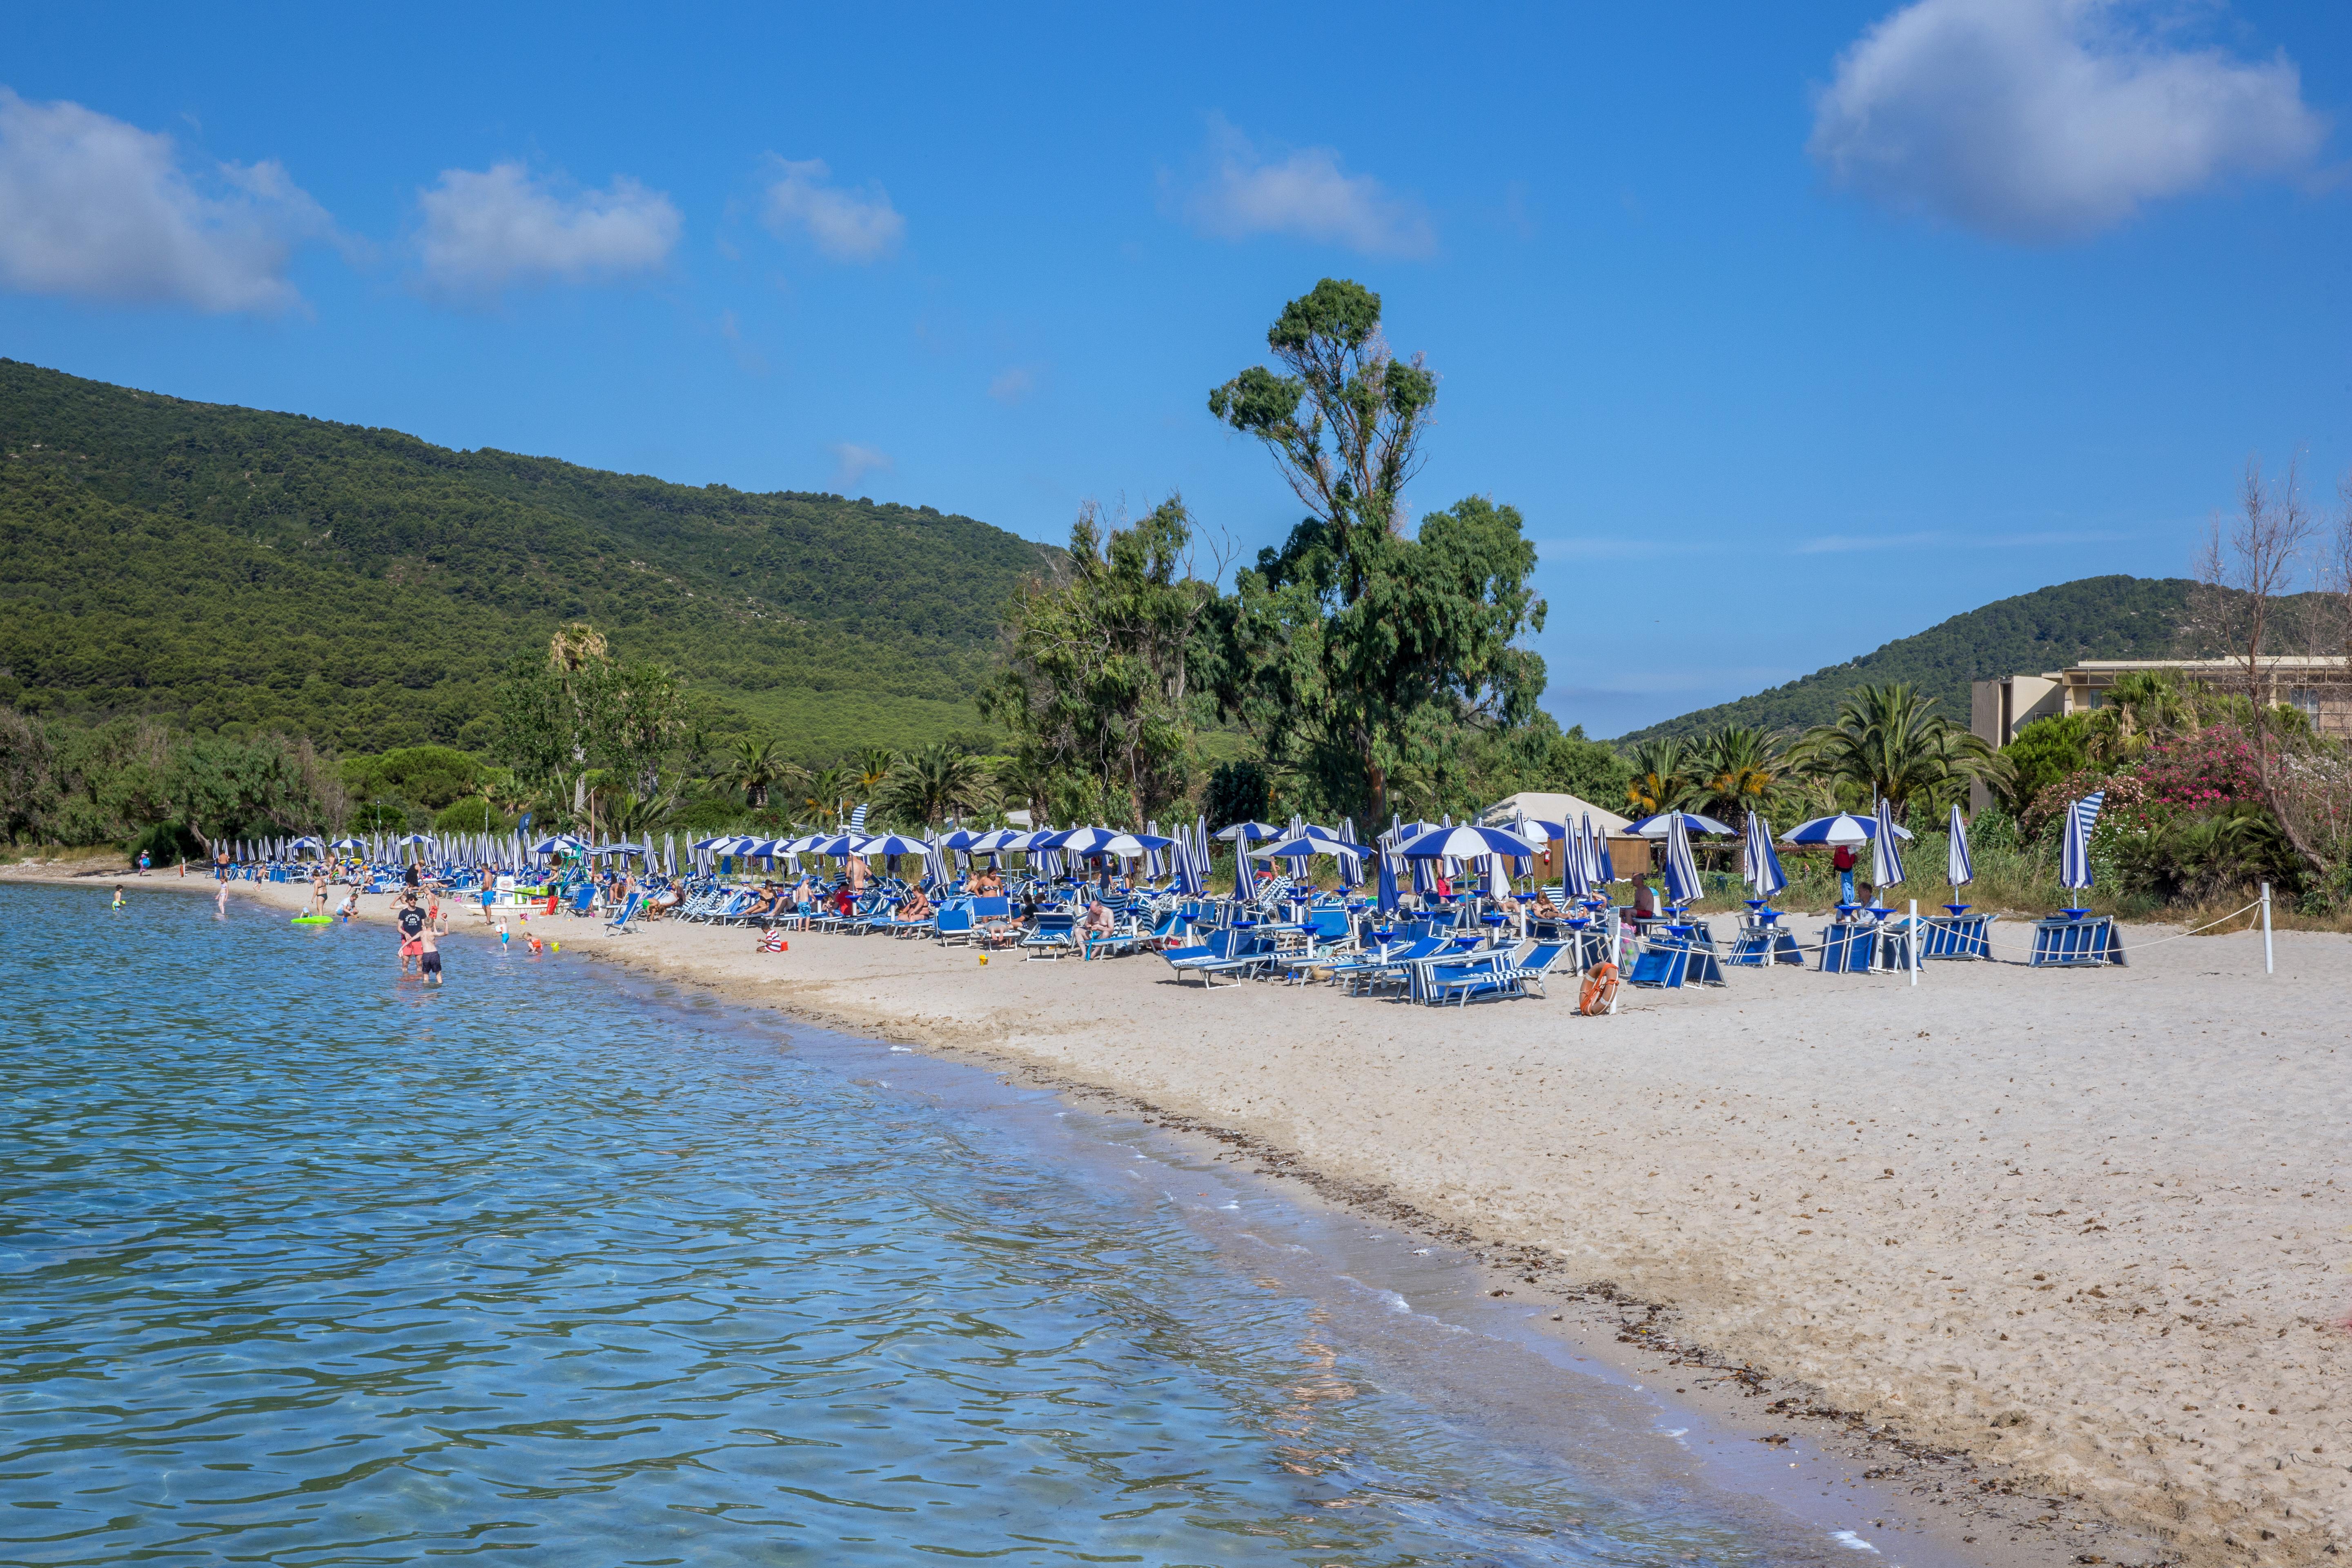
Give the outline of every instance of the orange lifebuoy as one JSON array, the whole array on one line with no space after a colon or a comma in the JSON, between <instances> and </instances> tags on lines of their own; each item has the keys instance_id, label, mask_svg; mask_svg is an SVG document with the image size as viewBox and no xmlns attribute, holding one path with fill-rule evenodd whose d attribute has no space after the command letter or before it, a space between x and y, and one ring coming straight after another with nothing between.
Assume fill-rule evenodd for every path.
<instances>
[{"instance_id":1,"label":"orange lifebuoy","mask_svg":"<svg viewBox=\"0 0 2352 1568\"><path fill-rule=\"evenodd\" d=\"M1612 1010L1618 988L1619 972L1614 964L1605 961L1588 972L1581 987L1579 1006L1580 1013L1588 1016L1603 1015Z\"/></svg>"}]
</instances>

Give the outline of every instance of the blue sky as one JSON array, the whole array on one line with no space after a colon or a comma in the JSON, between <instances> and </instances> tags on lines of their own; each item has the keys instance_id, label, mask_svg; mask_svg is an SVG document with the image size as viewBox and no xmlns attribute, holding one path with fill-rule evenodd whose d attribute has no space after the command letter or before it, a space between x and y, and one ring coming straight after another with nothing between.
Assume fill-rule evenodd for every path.
<instances>
[{"instance_id":1,"label":"blue sky","mask_svg":"<svg viewBox=\"0 0 2352 1568\"><path fill-rule=\"evenodd\" d=\"M0 74L0 353L112 382L742 489L837 489L970 513L1033 538L1060 540L1085 499L1139 512L1177 489L1208 534L1244 555L1282 537L1297 509L1265 458L1207 416L1207 390L1255 359L1280 303L1331 274L1379 289L1395 348L1426 353L1444 382L1415 512L1482 492L1519 507L1541 548L1552 711L1604 736L1829 665L1996 597L2104 571L2178 576L2251 455L2303 468L2323 510L2351 458L2345 114L2352 91L2352 21L2337 7L2079 0L1884 0L1801 6L1275 7L1039 11L665 8L240 10L44 7L14 19Z\"/></svg>"}]
</instances>

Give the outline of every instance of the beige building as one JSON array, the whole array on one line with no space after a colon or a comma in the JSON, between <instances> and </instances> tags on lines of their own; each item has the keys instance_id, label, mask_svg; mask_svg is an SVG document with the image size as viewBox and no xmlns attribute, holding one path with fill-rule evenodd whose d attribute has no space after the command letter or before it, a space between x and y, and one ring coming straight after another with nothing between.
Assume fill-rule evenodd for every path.
<instances>
[{"instance_id":1,"label":"beige building","mask_svg":"<svg viewBox=\"0 0 2352 1568\"><path fill-rule=\"evenodd\" d=\"M2243 690L2244 676L2242 661L2222 659L2085 660L2061 670L1973 681L1970 731L1995 747L2008 744L2027 722L2045 716L2095 711L2119 677L2135 672L2161 670L2230 691ZM2301 709L2320 734L2352 735L2352 680L2347 680L2347 661L2339 656L2284 656L2262 661L2270 701Z\"/></svg>"}]
</instances>

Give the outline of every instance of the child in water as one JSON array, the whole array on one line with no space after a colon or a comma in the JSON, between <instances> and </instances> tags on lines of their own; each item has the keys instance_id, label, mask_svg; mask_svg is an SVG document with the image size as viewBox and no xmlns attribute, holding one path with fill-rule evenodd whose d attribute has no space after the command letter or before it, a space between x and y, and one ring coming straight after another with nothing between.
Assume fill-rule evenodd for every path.
<instances>
[{"instance_id":1,"label":"child in water","mask_svg":"<svg viewBox=\"0 0 2352 1568\"><path fill-rule=\"evenodd\" d=\"M123 886L118 885L115 889L111 908L118 910L124 908L126 902Z\"/></svg>"},{"instance_id":2,"label":"child in water","mask_svg":"<svg viewBox=\"0 0 2352 1568\"><path fill-rule=\"evenodd\" d=\"M418 937L422 946L420 977L437 986L443 983L443 971L441 952L438 946L438 933L429 921Z\"/></svg>"}]
</instances>

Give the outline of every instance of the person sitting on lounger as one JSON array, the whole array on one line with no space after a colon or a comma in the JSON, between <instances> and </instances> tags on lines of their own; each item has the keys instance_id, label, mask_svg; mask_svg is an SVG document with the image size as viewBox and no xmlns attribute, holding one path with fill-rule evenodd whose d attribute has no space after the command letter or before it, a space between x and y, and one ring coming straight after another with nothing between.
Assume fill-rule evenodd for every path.
<instances>
[{"instance_id":1,"label":"person sitting on lounger","mask_svg":"<svg viewBox=\"0 0 2352 1568\"><path fill-rule=\"evenodd\" d=\"M1113 916L1108 907L1097 900L1090 902L1086 911L1076 923L1075 931L1082 942L1087 942L1098 936L1107 937L1113 933L1114 926Z\"/></svg>"},{"instance_id":2,"label":"person sitting on lounger","mask_svg":"<svg viewBox=\"0 0 2352 1568\"><path fill-rule=\"evenodd\" d=\"M1640 877L1635 879L1635 890L1633 912L1635 919L1652 919L1657 916L1659 910L1656 892L1646 877Z\"/></svg>"},{"instance_id":3,"label":"person sitting on lounger","mask_svg":"<svg viewBox=\"0 0 2352 1568\"><path fill-rule=\"evenodd\" d=\"M934 911L932 904L919 886L910 889L907 897L899 905L896 912L899 921L919 921L930 919Z\"/></svg>"},{"instance_id":4,"label":"person sitting on lounger","mask_svg":"<svg viewBox=\"0 0 2352 1568\"><path fill-rule=\"evenodd\" d=\"M1548 891L1539 889L1527 907L1528 911L1532 918L1549 919L1559 917L1563 911L1549 900Z\"/></svg>"}]
</instances>

